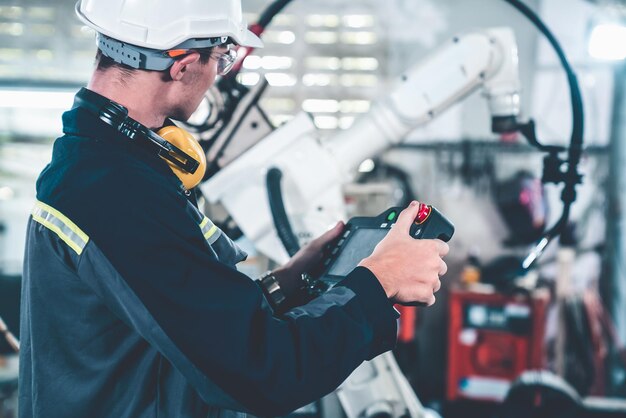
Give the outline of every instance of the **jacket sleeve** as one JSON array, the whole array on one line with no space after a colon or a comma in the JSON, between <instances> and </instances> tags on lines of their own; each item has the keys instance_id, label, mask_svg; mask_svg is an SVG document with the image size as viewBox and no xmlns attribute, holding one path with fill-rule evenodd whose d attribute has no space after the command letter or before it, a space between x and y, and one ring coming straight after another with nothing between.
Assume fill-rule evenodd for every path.
<instances>
[{"instance_id":1,"label":"jacket sleeve","mask_svg":"<svg viewBox=\"0 0 626 418\"><path fill-rule=\"evenodd\" d=\"M92 187L82 195L82 209L71 216L85 229L108 266L103 266L92 260L83 260L80 272L82 280L89 280L103 300L131 326L169 359L189 380L207 403L220 404L214 393L216 386L244 410L263 416L275 416L290 412L334 390L361 363L393 348L396 340L396 312L378 281L368 269L358 267L337 287L309 304L297 308L280 318L275 317L257 284L248 277L216 260L195 221L185 211L186 200L151 176L122 176L124 188L114 187L108 182ZM224 401L222 406L233 408L231 402ZM108 268L112 273L105 277Z\"/></svg>"}]
</instances>

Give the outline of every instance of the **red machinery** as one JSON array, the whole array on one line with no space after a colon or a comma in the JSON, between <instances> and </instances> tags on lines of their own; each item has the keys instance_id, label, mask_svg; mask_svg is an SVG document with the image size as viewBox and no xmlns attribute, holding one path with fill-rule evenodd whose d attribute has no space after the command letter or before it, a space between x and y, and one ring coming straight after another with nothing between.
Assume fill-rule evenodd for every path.
<instances>
[{"instance_id":1,"label":"red machinery","mask_svg":"<svg viewBox=\"0 0 626 418\"><path fill-rule=\"evenodd\" d=\"M451 290L449 312L447 399L452 401L463 399L490 401L499 401L503 400L512 382L524 371L543 368L545 356L543 347L547 305L549 300L548 291L537 291L524 295L505 295L493 292L477 291L471 287L466 289L456 288Z\"/></svg>"}]
</instances>

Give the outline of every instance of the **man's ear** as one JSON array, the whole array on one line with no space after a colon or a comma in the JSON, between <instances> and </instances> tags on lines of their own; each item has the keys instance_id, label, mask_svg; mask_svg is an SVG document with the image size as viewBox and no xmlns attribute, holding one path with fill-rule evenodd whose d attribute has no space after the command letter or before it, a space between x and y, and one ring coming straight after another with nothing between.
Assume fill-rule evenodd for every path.
<instances>
[{"instance_id":1,"label":"man's ear","mask_svg":"<svg viewBox=\"0 0 626 418\"><path fill-rule=\"evenodd\" d=\"M176 60L169 70L172 80L177 81L181 80L188 69L189 66L197 62L200 58L200 54L196 52L192 52L189 54L184 56L183 58Z\"/></svg>"}]
</instances>

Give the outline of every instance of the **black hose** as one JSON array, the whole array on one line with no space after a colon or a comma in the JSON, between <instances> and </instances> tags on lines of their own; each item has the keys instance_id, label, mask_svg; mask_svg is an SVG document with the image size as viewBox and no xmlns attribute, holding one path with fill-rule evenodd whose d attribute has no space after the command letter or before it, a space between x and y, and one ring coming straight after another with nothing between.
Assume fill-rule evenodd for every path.
<instances>
[{"instance_id":1,"label":"black hose","mask_svg":"<svg viewBox=\"0 0 626 418\"><path fill-rule=\"evenodd\" d=\"M291 226L284 204L281 186L282 174L281 170L277 168L272 168L267 172L266 182L269 202L272 216L278 236L290 257L294 255L300 249L299 242Z\"/></svg>"},{"instance_id":2,"label":"black hose","mask_svg":"<svg viewBox=\"0 0 626 418\"><path fill-rule=\"evenodd\" d=\"M583 146L584 122L584 112L582 96L577 77L564 52L558 41L536 13L519 0L505 0L530 20L547 39L555 51L566 73L569 86L573 118L573 122L570 145L568 151L567 170L563 177L564 187L561 198L564 205L562 215L555 225L544 234L545 239L551 240L560 234L568 224L572 204L576 199L576 185L580 183L581 177L578 172L578 166L581 157ZM534 141L540 149L550 148L540 144L534 136L534 126L531 125L531 132L522 130L526 137ZM553 159L558 158L554 149L550 154Z\"/></svg>"},{"instance_id":3,"label":"black hose","mask_svg":"<svg viewBox=\"0 0 626 418\"><path fill-rule=\"evenodd\" d=\"M584 114L582 97L576 75L565 54L559 43L551 32L536 13L521 1L517 0L505 0L529 19L547 39L555 51L567 75L569 86L571 99L573 118L573 126L571 138L571 148L578 148L576 149L570 149L570 157L573 150L575 157L577 154L576 163L580 157L582 149L584 126Z\"/></svg>"}]
</instances>

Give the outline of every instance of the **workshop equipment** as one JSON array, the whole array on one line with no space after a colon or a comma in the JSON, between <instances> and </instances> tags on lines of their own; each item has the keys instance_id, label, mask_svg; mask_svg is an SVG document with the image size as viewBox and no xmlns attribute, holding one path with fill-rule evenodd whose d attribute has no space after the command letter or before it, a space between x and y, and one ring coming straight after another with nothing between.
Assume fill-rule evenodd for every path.
<instances>
[{"instance_id":1,"label":"workshop equipment","mask_svg":"<svg viewBox=\"0 0 626 418\"><path fill-rule=\"evenodd\" d=\"M537 290L527 293L508 295L497 293L478 286L472 286L467 288L453 288L450 293L449 308L447 391L447 399L451 401L461 400L502 401L513 382L523 371L542 368L545 362L543 345L545 331L546 311L550 296L546 290Z\"/></svg>"}]
</instances>

